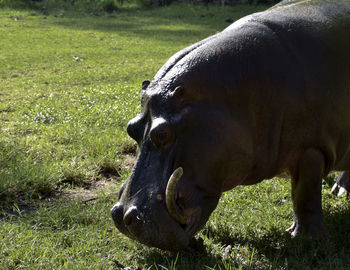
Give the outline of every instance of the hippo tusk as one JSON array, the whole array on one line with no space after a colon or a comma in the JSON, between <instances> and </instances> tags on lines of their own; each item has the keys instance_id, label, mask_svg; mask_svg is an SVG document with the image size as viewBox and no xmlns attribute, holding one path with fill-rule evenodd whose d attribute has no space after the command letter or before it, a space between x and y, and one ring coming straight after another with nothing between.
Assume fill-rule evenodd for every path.
<instances>
[{"instance_id":1,"label":"hippo tusk","mask_svg":"<svg viewBox=\"0 0 350 270\"><path fill-rule=\"evenodd\" d=\"M166 190L166 205L168 209L169 213L175 220L181 224L186 224L187 220L183 214L181 210L177 204L175 199L176 189L178 182L181 178L183 174L183 169L179 166L172 174L169 179Z\"/></svg>"}]
</instances>

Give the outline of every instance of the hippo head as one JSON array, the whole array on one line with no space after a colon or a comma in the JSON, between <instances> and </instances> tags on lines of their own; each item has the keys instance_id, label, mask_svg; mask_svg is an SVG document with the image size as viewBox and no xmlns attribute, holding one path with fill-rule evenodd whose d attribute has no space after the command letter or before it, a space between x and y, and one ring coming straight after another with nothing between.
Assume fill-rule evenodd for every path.
<instances>
[{"instance_id":1,"label":"hippo head","mask_svg":"<svg viewBox=\"0 0 350 270\"><path fill-rule=\"evenodd\" d=\"M251 151L251 147L246 127L240 123L233 121L231 116L232 112L227 109L225 102L205 93L200 86L195 87L191 84L170 82L166 85L160 83L145 81L142 87L142 112L128 123L127 130L128 134L138 143L139 149L138 157L132 173L119 192L119 202L113 206L111 213L116 226L122 233L144 244L168 250L178 250L186 248L194 234L204 226L211 213L215 208L223 191L231 188L242 182L251 165L248 161Z\"/></svg>"}]
</instances>

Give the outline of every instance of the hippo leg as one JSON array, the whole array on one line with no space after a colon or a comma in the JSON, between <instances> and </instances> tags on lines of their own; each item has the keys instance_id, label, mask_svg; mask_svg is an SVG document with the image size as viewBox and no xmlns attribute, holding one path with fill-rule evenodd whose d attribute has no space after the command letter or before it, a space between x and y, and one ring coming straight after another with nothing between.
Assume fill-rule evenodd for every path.
<instances>
[{"instance_id":1,"label":"hippo leg","mask_svg":"<svg viewBox=\"0 0 350 270\"><path fill-rule=\"evenodd\" d=\"M343 171L337 178L335 183L332 188L332 193L338 196L342 196L345 195L349 196L350 190L350 171Z\"/></svg>"},{"instance_id":2,"label":"hippo leg","mask_svg":"<svg viewBox=\"0 0 350 270\"><path fill-rule=\"evenodd\" d=\"M293 225L287 230L291 233L292 237L302 234L304 234L316 239L326 238L328 233L323 222L321 198L322 181L322 177L324 173L325 163L325 157L319 150L311 148L304 152L299 161L297 169L293 174L292 181L292 195L294 214L295 217Z\"/></svg>"}]
</instances>

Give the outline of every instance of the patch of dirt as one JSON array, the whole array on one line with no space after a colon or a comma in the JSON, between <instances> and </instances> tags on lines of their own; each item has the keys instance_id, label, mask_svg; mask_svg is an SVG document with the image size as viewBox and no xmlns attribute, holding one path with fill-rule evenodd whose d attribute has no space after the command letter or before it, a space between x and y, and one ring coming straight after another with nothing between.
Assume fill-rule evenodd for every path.
<instances>
[{"instance_id":1,"label":"patch of dirt","mask_svg":"<svg viewBox=\"0 0 350 270\"><path fill-rule=\"evenodd\" d=\"M136 161L136 157L133 155L124 155L123 167L114 168L106 165L101 167L97 177L93 179L84 181L84 184L77 185L74 181L67 181L65 182L68 186L50 194L46 192L41 196L35 199L29 200L23 194L19 194L8 203L0 207L0 222L3 218L12 217L19 217L28 213L36 210L41 203L47 203L52 204L59 203L66 200L78 200L84 203L92 203L99 198L99 194L102 193L113 201L117 200L119 189L122 179L123 170L131 171Z\"/></svg>"},{"instance_id":2,"label":"patch of dirt","mask_svg":"<svg viewBox=\"0 0 350 270\"><path fill-rule=\"evenodd\" d=\"M103 192L105 194L109 197L117 197L118 193L118 187L120 182L110 178L102 178L97 181L93 181L88 187L77 187L73 189L66 189L60 192L58 195L61 198L65 198L73 200L80 200L85 203L93 201L97 199L99 192Z\"/></svg>"},{"instance_id":3,"label":"patch of dirt","mask_svg":"<svg viewBox=\"0 0 350 270\"><path fill-rule=\"evenodd\" d=\"M34 211L39 208L41 204L59 204L64 201L73 200L77 200L83 203L92 203L98 199L101 192L106 196L112 200L117 201L118 194L120 182L120 178L110 178L102 177L88 183L90 184L84 187L80 186L76 186L73 188L65 188L51 195L32 200L22 199L23 196L19 195L10 203L6 206L2 206L0 209L0 221L5 218L16 217L20 217Z\"/></svg>"},{"instance_id":4,"label":"patch of dirt","mask_svg":"<svg viewBox=\"0 0 350 270\"><path fill-rule=\"evenodd\" d=\"M123 168L120 167L116 168L112 166L108 166L106 165L101 167L97 178L92 180L93 181L88 181L88 185L81 186L77 186L73 188L69 189L65 189L58 194L58 197L71 199L74 200L80 200L85 203L95 201L98 197L98 193L102 192L108 196L106 197L117 198L122 174L122 170L131 170L134 165L136 161L136 157L133 155L125 155L123 162Z\"/></svg>"}]
</instances>

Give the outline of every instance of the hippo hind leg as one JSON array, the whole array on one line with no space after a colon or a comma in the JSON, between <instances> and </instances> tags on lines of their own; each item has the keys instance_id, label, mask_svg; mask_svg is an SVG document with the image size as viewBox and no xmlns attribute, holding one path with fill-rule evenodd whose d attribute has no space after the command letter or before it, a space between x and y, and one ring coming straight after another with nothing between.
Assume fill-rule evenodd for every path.
<instances>
[{"instance_id":1,"label":"hippo hind leg","mask_svg":"<svg viewBox=\"0 0 350 270\"><path fill-rule=\"evenodd\" d=\"M292 195L294 215L294 223L287 231L291 233L292 237L294 237L301 234L309 236L314 239L322 239L327 238L328 233L324 224L323 221L321 197L322 183L322 177L325 169L325 158L322 152L314 148L310 148L303 153L299 159L297 168L292 175Z\"/></svg>"},{"instance_id":2,"label":"hippo hind leg","mask_svg":"<svg viewBox=\"0 0 350 270\"><path fill-rule=\"evenodd\" d=\"M332 193L338 196L342 196L345 195L349 196L350 190L350 171L344 171L340 173L335 182L335 183L332 188Z\"/></svg>"}]
</instances>

